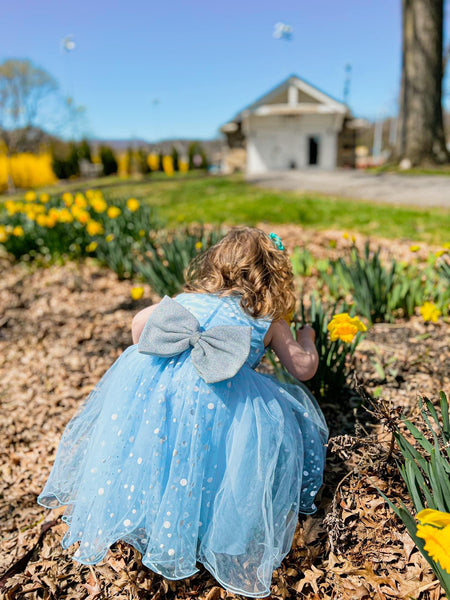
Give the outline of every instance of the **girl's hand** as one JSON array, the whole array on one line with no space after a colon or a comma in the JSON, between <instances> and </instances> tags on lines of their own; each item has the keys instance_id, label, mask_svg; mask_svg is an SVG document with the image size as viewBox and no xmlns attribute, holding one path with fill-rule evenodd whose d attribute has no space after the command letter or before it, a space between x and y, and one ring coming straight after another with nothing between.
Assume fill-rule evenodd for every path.
<instances>
[{"instance_id":1,"label":"girl's hand","mask_svg":"<svg viewBox=\"0 0 450 600\"><path fill-rule=\"evenodd\" d=\"M315 331L312 327L308 325L305 325L301 327L301 328L297 330L296 337L298 343L300 343L305 339L309 339L313 342L315 342L316 336Z\"/></svg>"}]
</instances>

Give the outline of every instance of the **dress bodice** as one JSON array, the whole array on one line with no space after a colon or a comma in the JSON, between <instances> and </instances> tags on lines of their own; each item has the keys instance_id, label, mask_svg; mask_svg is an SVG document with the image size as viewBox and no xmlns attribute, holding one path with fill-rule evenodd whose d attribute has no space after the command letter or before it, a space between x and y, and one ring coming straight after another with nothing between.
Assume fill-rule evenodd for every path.
<instances>
[{"instance_id":1,"label":"dress bodice","mask_svg":"<svg viewBox=\"0 0 450 600\"><path fill-rule=\"evenodd\" d=\"M250 352L246 362L251 368L256 368L265 352L264 338L272 321L270 318L254 318L247 314L240 306L240 296L236 295L232 296L218 296L217 294L197 293L182 293L177 296L174 299L193 314L198 321L202 330L215 326L224 326L228 325L239 326L250 326L252 330Z\"/></svg>"}]
</instances>

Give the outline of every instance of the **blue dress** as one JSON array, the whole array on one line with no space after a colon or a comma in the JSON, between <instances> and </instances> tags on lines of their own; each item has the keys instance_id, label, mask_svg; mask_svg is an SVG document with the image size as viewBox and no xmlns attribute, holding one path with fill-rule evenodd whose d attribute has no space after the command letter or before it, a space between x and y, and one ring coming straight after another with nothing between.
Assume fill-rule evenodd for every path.
<instances>
[{"instance_id":1,"label":"blue dress","mask_svg":"<svg viewBox=\"0 0 450 600\"><path fill-rule=\"evenodd\" d=\"M65 428L50 476L37 501L48 509L67 505L63 520L70 525L62 540L63 548L81 542L72 558L83 564L95 564L105 558L111 545L119 539L129 543L141 552L144 565L169 579L187 578L198 571L197 561L201 562L226 589L251 597L269 596L272 574L290 550L299 513L315 513L314 499L322 483L328 431L322 412L313 397L304 386L281 383L276 378L254 371L265 351L263 341L271 320L252 318L241 309L238 296L222 297L212 294L182 293L174 299L195 316L203 330L219 325L243 325L252 327L250 353L245 363L233 378L208 385L192 366L189 350L168 359L139 353L137 344L130 345L103 376Z\"/></svg>"}]
</instances>

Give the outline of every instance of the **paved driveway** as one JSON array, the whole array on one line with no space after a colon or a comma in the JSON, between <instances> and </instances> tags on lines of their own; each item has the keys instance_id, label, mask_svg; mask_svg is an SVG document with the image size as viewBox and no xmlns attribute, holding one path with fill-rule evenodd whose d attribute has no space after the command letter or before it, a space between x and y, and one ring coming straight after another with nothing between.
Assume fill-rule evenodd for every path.
<instances>
[{"instance_id":1,"label":"paved driveway","mask_svg":"<svg viewBox=\"0 0 450 600\"><path fill-rule=\"evenodd\" d=\"M425 207L442 207L450 209L450 176L402 175L386 173L378 174L369 174L361 171L351 170L322 171L317 170L274 172L268 174L248 177L247 181L268 188L318 192L331 195L398 204Z\"/></svg>"}]
</instances>

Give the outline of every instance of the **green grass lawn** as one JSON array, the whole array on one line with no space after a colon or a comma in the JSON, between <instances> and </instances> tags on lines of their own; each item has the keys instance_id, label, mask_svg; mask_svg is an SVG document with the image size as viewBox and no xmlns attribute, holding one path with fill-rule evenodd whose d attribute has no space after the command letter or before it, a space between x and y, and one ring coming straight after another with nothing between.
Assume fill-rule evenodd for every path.
<instances>
[{"instance_id":1,"label":"green grass lawn","mask_svg":"<svg viewBox=\"0 0 450 600\"><path fill-rule=\"evenodd\" d=\"M255 225L262 222L277 224L295 224L314 229L334 229L389 238L401 238L438 244L449 241L450 211L436 208L421 209L326 196L320 194L270 190L262 189L246 183L242 176L210 176L196 172L169 178L163 173L154 174L140 180L124 179L114 176L107 177L82 183L76 182L44 189L50 193L69 191L84 191L91 188L101 189L105 195L112 199L122 196L135 197L158 208L161 216L166 218L170 225L197 222Z\"/></svg>"}]
</instances>

